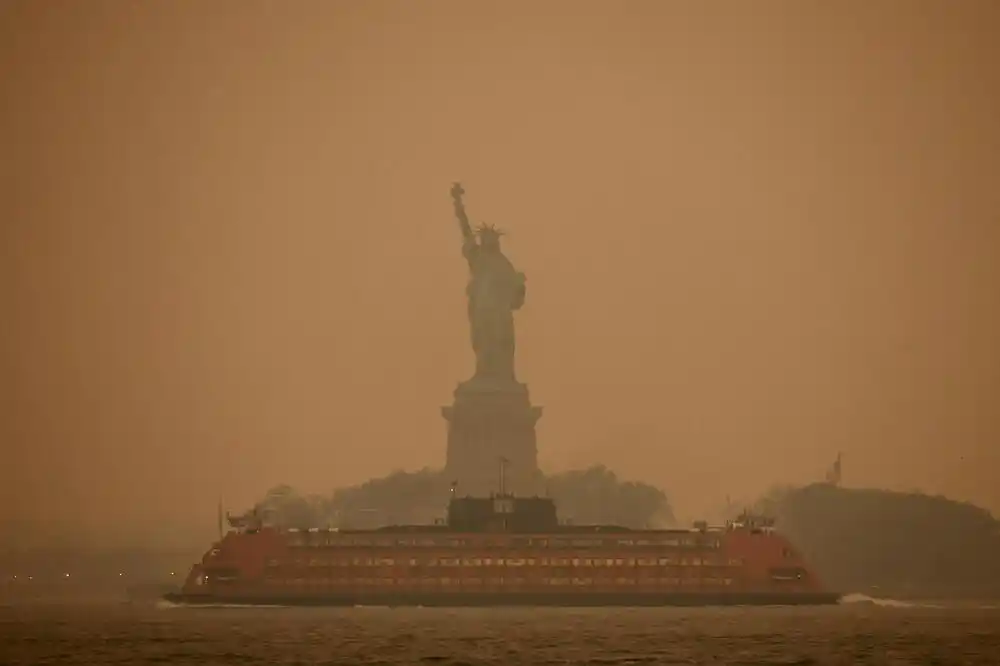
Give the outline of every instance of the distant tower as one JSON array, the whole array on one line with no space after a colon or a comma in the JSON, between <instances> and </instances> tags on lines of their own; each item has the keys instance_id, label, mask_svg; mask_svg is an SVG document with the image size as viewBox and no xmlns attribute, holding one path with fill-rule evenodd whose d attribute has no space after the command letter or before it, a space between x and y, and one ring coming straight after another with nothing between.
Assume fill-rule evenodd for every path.
<instances>
[{"instance_id":1,"label":"distant tower","mask_svg":"<svg viewBox=\"0 0 1000 666\"><path fill-rule=\"evenodd\" d=\"M837 457L833 464L826 474L826 483L836 487L841 484L842 476L842 454L838 452Z\"/></svg>"}]
</instances>

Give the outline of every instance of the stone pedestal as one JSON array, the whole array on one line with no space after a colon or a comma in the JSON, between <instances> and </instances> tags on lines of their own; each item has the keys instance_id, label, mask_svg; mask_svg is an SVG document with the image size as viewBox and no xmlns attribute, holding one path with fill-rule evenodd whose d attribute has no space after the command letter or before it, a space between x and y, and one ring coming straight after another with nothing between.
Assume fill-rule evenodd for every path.
<instances>
[{"instance_id":1,"label":"stone pedestal","mask_svg":"<svg viewBox=\"0 0 1000 666\"><path fill-rule=\"evenodd\" d=\"M531 405L526 385L513 381L494 381L473 379L458 386L454 393L454 405L441 408L448 425L446 470L449 480L458 482L457 494L483 496L500 491L500 460L505 458L504 473L506 491L521 496L541 494L541 476L538 466L535 426L543 409Z\"/></svg>"}]
</instances>

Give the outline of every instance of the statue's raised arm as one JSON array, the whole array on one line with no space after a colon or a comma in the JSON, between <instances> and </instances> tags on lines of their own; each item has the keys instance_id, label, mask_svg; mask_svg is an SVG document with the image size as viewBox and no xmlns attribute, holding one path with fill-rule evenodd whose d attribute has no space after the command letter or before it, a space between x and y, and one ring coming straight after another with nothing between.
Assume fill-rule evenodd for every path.
<instances>
[{"instance_id":1,"label":"statue's raised arm","mask_svg":"<svg viewBox=\"0 0 1000 666\"><path fill-rule=\"evenodd\" d=\"M462 234L464 243L474 242L474 236L467 216L462 198L464 190L459 182L455 182L452 187L451 194L453 200L455 215L459 223L460 230Z\"/></svg>"}]
</instances>

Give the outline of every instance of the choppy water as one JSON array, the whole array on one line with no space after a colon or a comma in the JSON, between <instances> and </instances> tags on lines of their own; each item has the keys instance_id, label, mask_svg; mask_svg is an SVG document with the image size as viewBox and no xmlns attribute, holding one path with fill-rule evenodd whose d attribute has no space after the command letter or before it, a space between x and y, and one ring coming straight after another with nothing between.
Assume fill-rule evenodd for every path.
<instances>
[{"instance_id":1,"label":"choppy water","mask_svg":"<svg viewBox=\"0 0 1000 666\"><path fill-rule=\"evenodd\" d=\"M1000 665L1000 607L876 602L857 595L841 606L816 608L513 609L400 609L198 608L114 605L26 605L0 608L0 664L195 664L199 665L310 664L663 664L816 665L839 664L959 665Z\"/></svg>"}]
</instances>

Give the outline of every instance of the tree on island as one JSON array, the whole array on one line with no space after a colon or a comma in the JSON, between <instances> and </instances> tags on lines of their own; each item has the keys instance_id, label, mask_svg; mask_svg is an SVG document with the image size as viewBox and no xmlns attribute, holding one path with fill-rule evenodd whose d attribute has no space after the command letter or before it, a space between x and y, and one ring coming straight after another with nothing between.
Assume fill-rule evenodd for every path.
<instances>
[{"instance_id":1,"label":"tree on island","mask_svg":"<svg viewBox=\"0 0 1000 666\"><path fill-rule=\"evenodd\" d=\"M578 524L613 524L638 528L663 527L674 524L675 520L671 507L663 491L645 483L619 480L616 474L602 464L582 470L570 471L546 477L547 492L556 502L561 516Z\"/></svg>"},{"instance_id":2,"label":"tree on island","mask_svg":"<svg viewBox=\"0 0 1000 666\"><path fill-rule=\"evenodd\" d=\"M779 529L786 533L829 586L844 592L863 592L874 595L969 597L1000 595L1000 523L985 509L939 496L870 489L847 489L828 484L814 484L809 486L776 488L760 499L754 509L773 516Z\"/></svg>"},{"instance_id":3,"label":"tree on island","mask_svg":"<svg viewBox=\"0 0 1000 666\"><path fill-rule=\"evenodd\" d=\"M275 523L291 527L325 526L366 527L397 523L430 523L445 515L452 483L441 470L424 469L413 472L398 471L384 477L372 479L361 484L335 490L330 496L303 496L287 485L279 485L268 491L259 506ZM612 471L602 465L546 476L543 482L550 496L555 500L560 517L576 524L604 523L633 527L658 527L673 524L675 517L663 491L647 484L620 480Z\"/></svg>"}]
</instances>

